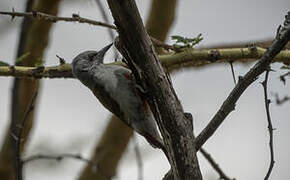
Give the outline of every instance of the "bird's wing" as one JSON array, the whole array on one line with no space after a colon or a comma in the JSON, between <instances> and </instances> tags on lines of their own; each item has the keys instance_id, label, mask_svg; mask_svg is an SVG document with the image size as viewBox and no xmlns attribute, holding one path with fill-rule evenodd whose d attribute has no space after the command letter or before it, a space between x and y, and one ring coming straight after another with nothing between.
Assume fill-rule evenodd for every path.
<instances>
[{"instance_id":1,"label":"bird's wing","mask_svg":"<svg viewBox=\"0 0 290 180\"><path fill-rule=\"evenodd\" d=\"M121 118L124 116L123 112L121 110L119 100L115 98L113 98L113 96L115 97L117 92L118 86L117 84L118 80L114 74L113 72L114 72L115 67L113 67L106 65L100 66L100 65L91 71L93 78L95 86L91 89L93 93L99 100L107 109L118 117Z\"/></svg>"}]
</instances>

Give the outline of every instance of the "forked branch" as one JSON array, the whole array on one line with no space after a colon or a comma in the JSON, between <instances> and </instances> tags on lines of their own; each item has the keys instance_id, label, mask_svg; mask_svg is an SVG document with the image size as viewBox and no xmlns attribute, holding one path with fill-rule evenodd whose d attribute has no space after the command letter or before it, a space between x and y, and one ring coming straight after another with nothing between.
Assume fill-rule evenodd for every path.
<instances>
[{"instance_id":1,"label":"forked branch","mask_svg":"<svg viewBox=\"0 0 290 180\"><path fill-rule=\"evenodd\" d=\"M235 108L236 103L242 94L258 77L260 75L268 69L270 64L275 56L281 51L290 39L290 12L288 12L288 15L286 15L283 27L279 26L275 39L272 44L268 49L262 56L260 60L243 76L240 76L238 82L234 88L224 102L218 111L207 125L198 136L196 139L196 149L198 150L214 133L222 123L231 111L232 112Z\"/></svg>"}]
</instances>

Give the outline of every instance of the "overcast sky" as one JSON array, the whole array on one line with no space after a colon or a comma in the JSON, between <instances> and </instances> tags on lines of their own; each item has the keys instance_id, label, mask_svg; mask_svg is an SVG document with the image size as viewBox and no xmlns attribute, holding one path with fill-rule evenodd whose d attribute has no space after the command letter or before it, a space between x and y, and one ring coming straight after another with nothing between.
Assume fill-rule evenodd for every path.
<instances>
[{"instance_id":1,"label":"overcast sky","mask_svg":"<svg viewBox=\"0 0 290 180\"><path fill-rule=\"evenodd\" d=\"M107 122L109 113L103 108L86 87L76 80L50 79L42 81L42 85L38 111L36 118L37 122L31 141L27 150L27 154L42 153L80 153L88 157L91 150ZM241 1L223 0L215 1L203 0L189 1L183 0L178 3L177 18L169 35L179 35L193 37L202 32L204 39L201 45L258 40L274 37L278 25L283 23L285 14L290 10L290 0L245 0ZM253 85L249 87L239 100L235 111L231 113L213 137L206 143L205 147L229 176L242 180L250 180L263 179L267 171L269 163L268 134L262 87L259 82L263 81L263 75ZM206 125L216 112L226 97L234 86L229 64L213 65L197 69L184 70L172 75L173 83L185 111L193 113L195 133L198 134ZM110 39L105 28L83 24L62 22L54 24L49 46L44 57L45 65L58 65L56 54L68 60L72 59L79 53L85 50L99 49L110 43ZM289 141L290 133L289 111L290 101L282 106L271 104L271 113L274 127L278 130L274 131L275 164L271 179L288 179L290 175L289 169L290 151ZM45 163L44 161L28 164L26 168L26 177L30 180L39 179L70 180L76 178L82 163L71 160L59 164L54 162ZM0 60L12 63L15 56L19 31L19 20L11 22L9 18L0 15ZM139 136L138 141L142 148L145 179L160 179L168 171L169 166L165 158L159 151L152 148ZM93 0L72 3L65 2L61 4L60 15L69 17L73 13L78 13L82 16L102 20ZM2 138L8 124L11 86L12 78L0 77L0 134ZM136 179L137 171L133 147L130 145L122 163L116 179ZM278 92L281 96L290 94L290 87L287 83L285 87L279 80L281 64L274 64L273 68L279 71L270 74L269 92ZM205 179L218 179L217 175L203 158L199 156L201 168ZM14 7L16 11L23 11L23 5L17 0L10 0L0 6L0 11L5 11ZM150 1L137 0L138 5L144 21L146 19ZM253 64L248 65L235 65L236 75L243 75ZM105 57L107 62L112 61L112 52ZM270 99L274 98L270 93Z\"/></svg>"}]
</instances>

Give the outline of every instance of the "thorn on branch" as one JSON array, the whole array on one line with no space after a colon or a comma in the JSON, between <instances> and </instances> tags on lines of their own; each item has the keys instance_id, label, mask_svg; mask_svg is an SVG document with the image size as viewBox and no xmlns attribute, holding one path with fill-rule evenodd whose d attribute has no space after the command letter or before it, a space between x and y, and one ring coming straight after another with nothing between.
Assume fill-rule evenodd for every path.
<instances>
[{"instance_id":1,"label":"thorn on branch","mask_svg":"<svg viewBox=\"0 0 290 180\"><path fill-rule=\"evenodd\" d=\"M236 81L234 69L233 65L233 61L231 60L227 61L229 62L231 69L233 80L235 85L236 85Z\"/></svg>"},{"instance_id":2,"label":"thorn on branch","mask_svg":"<svg viewBox=\"0 0 290 180\"><path fill-rule=\"evenodd\" d=\"M269 100L268 97L267 87L269 72L270 72L269 69L270 69L269 67L267 71L266 69L265 79L262 83L264 91L265 106L267 118L268 123L269 139L270 158L270 164L266 175L265 176L264 180L268 180L273 169L275 161L274 160L274 156L273 139L273 129L272 122L270 114L269 105L271 102L270 98Z\"/></svg>"},{"instance_id":3,"label":"thorn on branch","mask_svg":"<svg viewBox=\"0 0 290 180\"><path fill-rule=\"evenodd\" d=\"M73 13L72 16L74 18L79 18L80 17L79 14Z\"/></svg>"},{"instance_id":4,"label":"thorn on branch","mask_svg":"<svg viewBox=\"0 0 290 180\"><path fill-rule=\"evenodd\" d=\"M13 21L15 17L15 15L11 15L11 21ZM14 7L12 7L12 11L14 14L15 10Z\"/></svg>"},{"instance_id":5,"label":"thorn on branch","mask_svg":"<svg viewBox=\"0 0 290 180\"><path fill-rule=\"evenodd\" d=\"M67 62L64 60L65 59L57 55L56 56L59 60L60 65L63 65Z\"/></svg>"},{"instance_id":6,"label":"thorn on branch","mask_svg":"<svg viewBox=\"0 0 290 180\"><path fill-rule=\"evenodd\" d=\"M256 53L257 51L257 47L255 43L253 43L247 46L249 50L253 53Z\"/></svg>"},{"instance_id":7,"label":"thorn on branch","mask_svg":"<svg viewBox=\"0 0 290 180\"><path fill-rule=\"evenodd\" d=\"M92 165L92 168L96 168L94 169L98 170L98 163L89 159L87 159L83 157L79 154L74 154L64 153L66 154L52 155L47 155L41 154L33 155L22 160L23 165L24 164L34 161L43 159L46 160L54 160L59 162L66 158L69 158L79 160Z\"/></svg>"}]
</instances>

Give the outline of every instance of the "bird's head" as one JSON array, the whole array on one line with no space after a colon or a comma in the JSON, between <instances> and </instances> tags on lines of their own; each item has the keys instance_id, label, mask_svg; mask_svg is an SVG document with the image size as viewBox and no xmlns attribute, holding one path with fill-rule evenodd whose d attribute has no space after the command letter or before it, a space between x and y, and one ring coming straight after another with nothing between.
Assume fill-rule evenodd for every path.
<instances>
[{"instance_id":1,"label":"bird's head","mask_svg":"<svg viewBox=\"0 0 290 180\"><path fill-rule=\"evenodd\" d=\"M93 65L95 65L102 64L106 53L110 48L112 45L113 44L109 44L109 45L105 47L98 51L86 51L81 53L74 58L72 64L72 72L74 76L82 81L86 80L88 77L87 78L87 73Z\"/></svg>"},{"instance_id":2,"label":"bird's head","mask_svg":"<svg viewBox=\"0 0 290 180\"><path fill-rule=\"evenodd\" d=\"M76 75L81 72L86 71L94 64L99 64L103 63L104 57L106 53L110 48L112 45L113 44L109 44L109 45L103 48L99 51L87 51L83 52L78 55L73 59L72 66L73 74Z\"/></svg>"}]
</instances>

